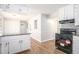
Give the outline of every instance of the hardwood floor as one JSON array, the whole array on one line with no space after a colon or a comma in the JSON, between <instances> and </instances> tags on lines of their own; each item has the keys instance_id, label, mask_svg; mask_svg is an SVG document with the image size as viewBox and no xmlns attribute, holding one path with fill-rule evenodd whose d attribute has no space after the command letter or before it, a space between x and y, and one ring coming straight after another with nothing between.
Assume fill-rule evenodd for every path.
<instances>
[{"instance_id":1,"label":"hardwood floor","mask_svg":"<svg viewBox=\"0 0 79 59\"><path fill-rule=\"evenodd\" d=\"M60 51L56 49L55 48L55 41L54 40L50 40L46 42L41 43L37 41L34 39L32 39L31 44L31 49L26 51L24 51L18 54L63 54L65 53Z\"/></svg>"}]
</instances>

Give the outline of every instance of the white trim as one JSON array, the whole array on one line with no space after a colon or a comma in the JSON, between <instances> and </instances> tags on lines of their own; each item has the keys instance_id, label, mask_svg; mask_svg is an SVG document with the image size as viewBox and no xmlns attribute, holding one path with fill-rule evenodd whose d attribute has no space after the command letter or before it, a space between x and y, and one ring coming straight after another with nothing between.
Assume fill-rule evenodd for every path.
<instances>
[{"instance_id":1,"label":"white trim","mask_svg":"<svg viewBox=\"0 0 79 59\"><path fill-rule=\"evenodd\" d=\"M35 41L36 40L41 43L46 42L50 40L56 40L54 39L42 40L44 41L36 39L32 37Z\"/></svg>"},{"instance_id":2,"label":"white trim","mask_svg":"<svg viewBox=\"0 0 79 59\"><path fill-rule=\"evenodd\" d=\"M42 42L40 43L45 42L46 42L50 40L55 40L53 39L49 39L47 40L40 41Z\"/></svg>"},{"instance_id":3,"label":"white trim","mask_svg":"<svg viewBox=\"0 0 79 59\"><path fill-rule=\"evenodd\" d=\"M39 40L33 37L30 37L37 41L41 43L41 40Z\"/></svg>"}]
</instances>

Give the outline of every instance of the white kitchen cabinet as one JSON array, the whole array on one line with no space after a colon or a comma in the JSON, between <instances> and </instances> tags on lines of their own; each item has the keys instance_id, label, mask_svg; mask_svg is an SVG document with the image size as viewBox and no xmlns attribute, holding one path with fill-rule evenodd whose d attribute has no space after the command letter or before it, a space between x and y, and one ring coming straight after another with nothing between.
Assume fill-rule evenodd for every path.
<instances>
[{"instance_id":1,"label":"white kitchen cabinet","mask_svg":"<svg viewBox=\"0 0 79 59\"><path fill-rule=\"evenodd\" d=\"M64 7L60 9L59 10L59 14L58 12L59 20L64 20Z\"/></svg>"},{"instance_id":2,"label":"white kitchen cabinet","mask_svg":"<svg viewBox=\"0 0 79 59\"><path fill-rule=\"evenodd\" d=\"M3 54L11 54L9 53L13 54L11 53L17 53L31 48L31 44L30 35L29 34L27 35L18 35L14 36L16 35L12 36L4 36L0 38L0 44L1 42L0 47L0 53Z\"/></svg>"},{"instance_id":3,"label":"white kitchen cabinet","mask_svg":"<svg viewBox=\"0 0 79 59\"><path fill-rule=\"evenodd\" d=\"M8 42L2 42L1 47L1 53L4 54L8 54L9 52L8 46Z\"/></svg>"},{"instance_id":4,"label":"white kitchen cabinet","mask_svg":"<svg viewBox=\"0 0 79 59\"><path fill-rule=\"evenodd\" d=\"M23 51L31 48L31 40L29 35L25 36L27 35L22 35L21 39L20 40L20 45L21 49L19 50Z\"/></svg>"},{"instance_id":5,"label":"white kitchen cabinet","mask_svg":"<svg viewBox=\"0 0 79 59\"><path fill-rule=\"evenodd\" d=\"M9 43L7 39L5 41L5 37L4 39L2 38L0 38L0 43L1 43L0 47L1 45L0 51L1 49L1 54L8 54L9 52Z\"/></svg>"},{"instance_id":6,"label":"white kitchen cabinet","mask_svg":"<svg viewBox=\"0 0 79 59\"><path fill-rule=\"evenodd\" d=\"M11 40L9 44L9 52L11 53L15 53L20 52L20 46L19 39L9 39Z\"/></svg>"},{"instance_id":7,"label":"white kitchen cabinet","mask_svg":"<svg viewBox=\"0 0 79 59\"><path fill-rule=\"evenodd\" d=\"M73 36L73 54L79 54L79 36Z\"/></svg>"},{"instance_id":8,"label":"white kitchen cabinet","mask_svg":"<svg viewBox=\"0 0 79 59\"><path fill-rule=\"evenodd\" d=\"M59 20L64 20L73 19L74 17L74 5L69 5L65 6L59 9Z\"/></svg>"},{"instance_id":9,"label":"white kitchen cabinet","mask_svg":"<svg viewBox=\"0 0 79 59\"><path fill-rule=\"evenodd\" d=\"M79 26L79 4L75 4L77 5L74 5L74 11L75 23L76 26Z\"/></svg>"},{"instance_id":10,"label":"white kitchen cabinet","mask_svg":"<svg viewBox=\"0 0 79 59\"><path fill-rule=\"evenodd\" d=\"M20 48L19 37L21 36L7 36L4 38L7 38L9 43L9 53L13 53L20 52Z\"/></svg>"},{"instance_id":11,"label":"white kitchen cabinet","mask_svg":"<svg viewBox=\"0 0 79 59\"><path fill-rule=\"evenodd\" d=\"M67 5L66 7L65 5L64 12L64 19L66 20L75 18L74 17L74 5Z\"/></svg>"},{"instance_id":12,"label":"white kitchen cabinet","mask_svg":"<svg viewBox=\"0 0 79 59\"><path fill-rule=\"evenodd\" d=\"M31 45L29 40L31 39L29 38L30 39L22 40L21 46L22 50L30 49L31 48L30 44Z\"/></svg>"}]
</instances>

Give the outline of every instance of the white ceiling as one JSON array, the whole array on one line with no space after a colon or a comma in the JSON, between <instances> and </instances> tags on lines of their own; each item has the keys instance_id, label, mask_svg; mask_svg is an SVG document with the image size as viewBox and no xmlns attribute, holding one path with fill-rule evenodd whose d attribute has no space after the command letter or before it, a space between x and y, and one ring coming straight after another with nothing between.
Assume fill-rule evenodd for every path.
<instances>
[{"instance_id":1,"label":"white ceiling","mask_svg":"<svg viewBox=\"0 0 79 59\"><path fill-rule=\"evenodd\" d=\"M47 13L53 13L60 8L66 6L66 4L13 4L9 5L5 4L1 4L0 7L4 10L8 8L8 10L13 11L17 10L15 11L19 12L18 11L17 9L21 10L21 12L27 13L30 12L34 12ZM7 7L10 6L10 8ZM26 12L24 12L24 11L25 11Z\"/></svg>"},{"instance_id":2,"label":"white ceiling","mask_svg":"<svg viewBox=\"0 0 79 59\"><path fill-rule=\"evenodd\" d=\"M5 11L9 12L9 13L6 13L6 16L8 14L8 16L10 12L11 13L12 13L11 17L12 16L16 17L14 13L16 13L20 15L27 15L28 18L29 17L30 19L29 14L31 16L32 14L32 17L35 13L39 13L50 14L54 14L55 12L56 11L60 8L66 6L68 4L0 4L0 8L1 10L7 12ZM5 13L3 14L5 15ZM23 16L23 18L24 18L24 17ZM26 16L25 16L25 17L26 17Z\"/></svg>"},{"instance_id":3,"label":"white ceiling","mask_svg":"<svg viewBox=\"0 0 79 59\"><path fill-rule=\"evenodd\" d=\"M33 9L42 13L53 13L60 8L66 6L68 4L29 4L27 5L23 5L23 6Z\"/></svg>"}]
</instances>

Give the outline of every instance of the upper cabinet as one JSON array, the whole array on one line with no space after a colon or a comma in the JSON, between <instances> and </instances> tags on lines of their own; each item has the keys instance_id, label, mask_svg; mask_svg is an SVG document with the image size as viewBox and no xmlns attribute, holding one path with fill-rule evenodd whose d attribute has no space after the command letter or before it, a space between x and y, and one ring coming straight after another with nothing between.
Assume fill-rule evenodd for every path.
<instances>
[{"instance_id":1,"label":"upper cabinet","mask_svg":"<svg viewBox=\"0 0 79 59\"><path fill-rule=\"evenodd\" d=\"M73 6L75 5L67 5L64 9L64 19L66 20L75 18L74 17L74 13L73 10L74 12L74 7Z\"/></svg>"},{"instance_id":2,"label":"upper cabinet","mask_svg":"<svg viewBox=\"0 0 79 59\"><path fill-rule=\"evenodd\" d=\"M75 23L76 26L79 26L79 4L75 4L77 5L74 5L74 11Z\"/></svg>"},{"instance_id":3,"label":"upper cabinet","mask_svg":"<svg viewBox=\"0 0 79 59\"><path fill-rule=\"evenodd\" d=\"M74 17L74 11L73 13L74 7L73 6L75 5L68 5L60 9L59 10L59 20L64 20L73 19Z\"/></svg>"},{"instance_id":4,"label":"upper cabinet","mask_svg":"<svg viewBox=\"0 0 79 59\"><path fill-rule=\"evenodd\" d=\"M58 12L59 20L64 20L64 7L60 9L59 10L59 14Z\"/></svg>"},{"instance_id":5,"label":"upper cabinet","mask_svg":"<svg viewBox=\"0 0 79 59\"><path fill-rule=\"evenodd\" d=\"M74 24L76 25L74 26L79 26L79 4L72 4L74 5L70 4L72 5L67 5L64 7L59 9L59 21L63 20L67 20L74 19L75 20Z\"/></svg>"}]
</instances>

